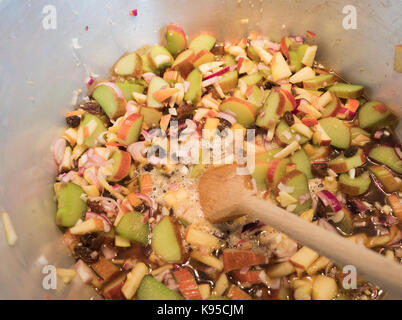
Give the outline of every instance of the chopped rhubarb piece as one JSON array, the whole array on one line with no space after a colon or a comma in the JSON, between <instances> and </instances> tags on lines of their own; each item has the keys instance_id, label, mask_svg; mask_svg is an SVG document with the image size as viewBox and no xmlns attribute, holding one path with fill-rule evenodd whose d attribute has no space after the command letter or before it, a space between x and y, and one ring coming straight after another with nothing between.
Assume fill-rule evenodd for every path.
<instances>
[{"instance_id":1,"label":"chopped rhubarb piece","mask_svg":"<svg viewBox=\"0 0 402 320\"><path fill-rule=\"evenodd\" d=\"M227 296L232 300L251 300L251 296L238 287L234 285L232 285L229 290Z\"/></svg>"},{"instance_id":2,"label":"chopped rhubarb piece","mask_svg":"<svg viewBox=\"0 0 402 320\"><path fill-rule=\"evenodd\" d=\"M138 14L138 10L136 9L132 10L129 12L130 17L131 16L137 16Z\"/></svg>"},{"instance_id":3,"label":"chopped rhubarb piece","mask_svg":"<svg viewBox=\"0 0 402 320\"><path fill-rule=\"evenodd\" d=\"M310 31L306 31L308 37L310 38L314 38L316 35L314 32Z\"/></svg>"},{"instance_id":4,"label":"chopped rhubarb piece","mask_svg":"<svg viewBox=\"0 0 402 320\"><path fill-rule=\"evenodd\" d=\"M229 272L229 271L242 269L244 267L248 267L257 265L266 264L267 260L263 254L258 254L250 251L242 250L227 249L223 251L223 256L224 272Z\"/></svg>"},{"instance_id":5,"label":"chopped rhubarb piece","mask_svg":"<svg viewBox=\"0 0 402 320\"><path fill-rule=\"evenodd\" d=\"M239 282L253 284L258 284L263 282L260 276L261 271L250 270L244 273L241 271L233 271L231 274L234 280Z\"/></svg>"},{"instance_id":6,"label":"chopped rhubarb piece","mask_svg":"<svg viewBox=\"0 0 402 320\"><path fill-rule=\"evenodd\" d=\"M144 174L139 177L139 184L141 193L148 195L153 191L152 183L152 179L150 175L148 174Z\"/></svg>"},{"instance_id":7,"label":"chopped rhubarb piece","mask_svg":"<svg viewBox=\"0 0 402 320\"><path fill-rule=\"evenodd\" d=\"M193 276L189 270L185 268L181 268L181 269L174 271L173 273L175 277L178 284L179 289L183 296L188 300L202 300L202 298L196 282Z\"/></svg>"}]
</instances>

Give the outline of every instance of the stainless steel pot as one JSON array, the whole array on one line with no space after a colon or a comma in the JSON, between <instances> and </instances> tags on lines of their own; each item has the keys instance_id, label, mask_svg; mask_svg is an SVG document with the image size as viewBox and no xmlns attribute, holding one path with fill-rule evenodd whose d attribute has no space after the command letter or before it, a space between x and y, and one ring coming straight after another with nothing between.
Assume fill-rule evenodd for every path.
<instances>
[{"instance_id":1,"label":"stainless steel pot","mask_svg":"<svg viewBox=\"0 0 402 320\"><path fill-rule=\"evenodd\" d=\"M5 242L2 228L0 228L0 299L16 298L21 299L68 298L88 298L96 295L92 289L82 285L77 278L72 285L64 286L59 282L57 290L43 288L43 265L70 267L73 262L61 240L61 233L54 224L55 209L52 188L55 171L49 149L52 140L59 135L63 127L63 114L70 109L73 91L84 87L88 69L104 76L115 60L126 50L133 50L143 45L159 42L159 29L171 21L183 26L190 36L202 30L214 31L219 39L237 39L254 29L277 40L284 34L305 34L307 29L317 33L315 41L319 46L318 61L333 68L349 81L366 85L368 95L399 108L402 97L402 75L393 71L394 46L402 41L402 20L400 16L402 5L401 0L263 0L259 1L213 0L146 0L126 1L88 0L84 1L2 0L0 4L0 151L0 206L10 213L19 237L17 244L11 248ZM348 14L356 8L357 29L344 29L348 24ZM48 20L56 9L56 28L52 29L54 21ZM72 42L75 37L82 49L73 49ZM129 16L129 10L138 9L138 17ZM241 24L240 19L249 19L249 24Z\"/></svg>"}]
</instances>

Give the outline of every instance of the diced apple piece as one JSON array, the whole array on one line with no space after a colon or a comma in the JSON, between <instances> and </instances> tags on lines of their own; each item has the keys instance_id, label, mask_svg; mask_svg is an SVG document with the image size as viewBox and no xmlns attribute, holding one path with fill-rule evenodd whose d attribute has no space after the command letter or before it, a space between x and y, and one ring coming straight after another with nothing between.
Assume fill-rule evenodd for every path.
<instances>
[{"instance_id":1,"label":"diced apple piece","mask_svg":"<svg viewBox=\"0 0 402 320\"><path fill-rule=\"evenodd\" d=\"M391 193L399 190L400 188L400 181L399 183L392 174L386 167L377 165L372 165L368 167L368 168L382 184L384 187L386 192Z\"/></svg>"},{"instance_id":2,"label":"diced apple piece","mask_svg":"<svg viewBox=\"0 0 402 320\"><path fill-rule=\"evenodd\" d=\"M182 240L178 228L175 221L170 217L164 217L153 229L151 246L153 251L165 261L169 263L179 263L183 261L184 257L184 250L182 244Z\"/></svg>"},{"instance_id":3,"label":"diced apple piece","mask_svg":"<svg viewBox=\"0 0 402 320\"><path fill-rule=\"evenodd\" d=\"M172 66L174 60L172 56L169 51L165 48L159 45L155 45L151 50L149 53L149 59L152 65L155 69L161 69Z\"/></svg>"},{"instance_id":4,"label":"diced apple piece","mask_svg":"<svg viewBox=\"0 0 402 320\"><path fill-rule=\"evenodd\" d=\"M284 96L280 94L278 90L272 90L269 95L261 111L258 116L256 121L256 125L267 130L274 129L276 125L279 121L282 116L283 116L284 110L285 101Z\"/></svg>"},{"instance_id":5,"label":"diced apple piece","mask_svg":"<svg viewBox=\"0 0 402 320\"><path fill-rule=\"evenodd\" d=\"M258 284L263 283L263 282L260 276L261 272L260 270L250 270L246 272L242 271L232 271L231 274L232 278L236 281L243 283L252 284Z\"/></svg>"},{"instance_id":6,"label":"diced apple piece","mask_svg":"<svg viewBox=\"0 0 402 320\"><path fill-rule=\"evenodd\" d=\"M81 195L85 193L84 192L81 187L72 183L62 184L58 193L58 209L56 217L56 221L57 225L65 227L72 227L81 219L83 214L86 210L87 206L85 201L81 199Z\"/></svg>"},{"instance_id":7,"label":"diced apple piece","mask_svg":"<svg viewBox=\"0 0 402 320\"><path fill-rule=\"evenodd\" d=\"M204 254L197 250L195 250L191 252L191 258L192 258L200 262L214 268L218 271L222 271L223 269L223 262L219 259L212 255Z\"/></svg>"},{"instance_id":8,"label":"diced apple piece","mask_svg":"<svg viewBox=\"0 0 402 320\"><path fill-rule=\"evenodd\" d=\"M305 246L299 250L291 257L289 261L295 266L299 268L304 268L302 269L307 270L312 263L317 259L318 259L319 255L317 252Z\"/></svg>"},{"instance_id":9,"label":"diced apple piece","mask_svg":"<svg viewBox=\"0 0 402 320\"><path fill-rule=\"evenodd\" d=\"M116 150L113 154L111 158L112 159L114 160L113 165L112 174L109 178L110 181L119 181L125 178L128 174L130 169L131 163L131 154L125 151L120 150Z\"/></svg>"},{"instance_id":10,"label":"diced apple piece","mask_svg":"<svg viewBox=\"0 0 402 320\"><path fill-rule=\"evenodd\" d=\"M331 139L319 122L315 127L315 132L313 135L313 143L320 146L328 146L330 145L332 140Z\"/></svg>"},{"instance_id":11,"label":"diced apple piece","mask_svg":"<svg viewBox=\"0 0 402 320\"><path fill-rule=\"evenodd\" d=\"M305 53L307 49L309 46L305 44L304 44L297 46L296 50L288 50L289 55L290 59L290 64L293 69L297 72L298 71L302 68L302 60L305 55Z\"/></svg>"},{"instance_id":12,"label":"diced apple piece","mask_svg":"<svg viewBox=\"0 0 402 320\"><path fill-rule=\"evenodd\" d=\"M332 85L336 82L335 77L331 74L327 74L323 75L319 75L312 79L303 81L303 87L306 89L313 90L317 90L319 89L328 87Z\"/></svg>"},{"instance_id":13,"label":"diced apple piece","mask_svg":"<svg viewBox=\"0 0 402 320\"><path fill-rule=\"evenodd\" d=\"M282 88L279 88L279 92L284 96L285 100L284 111L290 111L290 112L296 109L297 103L294 96L291 93L291 92Z\"/></svg>"},{"instance_id":14,"label":"diced apple piece","mask_svg":"<svg viewBox=\"0 0 402 320\"><path fill-rule=\"evenodd\" d=\"M256 184L258 190L266 190L267 188L266 177L269 165L269 162L260 161L256 161L255 166L254 172L251 175L254 180L255 180Z\"/></svg>"},{"instance_id":15,"label":"diced apple piece","mask_svg":"<svg viewBox=\"0 0 402 320\"><path fill-rule=\"evenodd\" d=\"M384 146L379 146L372 149L369 154L369 158L377 162L385 165L391 169L392 170L400 174L402 174L402 160L400 160L395 151L392 147Z\"/></svg>"},{"instance_id":16,"label":"diced apple piece","mask_svg":"<svg viewBox=\"0 0 402 320\"><path fill-rule=\"evenodd\" d=\"M104 224L102 220L97 218L91 218L77 225L76 225L69 230L71 234L76 235L82 235L100 232L104 231Z\"/></svg>"},{"instance_id":17,"label":"diced apple piece","mask_svg":"<svg viewBox=\"0 0 402 320\"><path fill-rule=\"evenodd\" d=\"M318 276L314 278L312 292L312 296L313 300L331 300L335 298L338 293L338 288L335 279L333 278L322 275L318 275Z\"/></svg>"},{"instance_id":18,"label":"diced apple piece","mask_svg":"<svg viewBox=\"0 0 402 320\"><path fill-rule=\"evenodd\" d=\"M278 278L287 276L295 272L295 267L288 261L284 262L269 266L266 271L267 275L271 278Z\"/></svg>"},{"instance_id":19,"label":"diced apple piece","mask_svg":"<svg viewBox=\"0 0 402 320\"><path fill-rule=\"evenodd\" d=\"M296 169L306 174L306 175L308 179L312 179L313 177L311 170L311 163L310 159L305 151L306 150L301 149L301 150L296 151L291 158L291 162L296 164Z\"/></svg>"},{"instance_id":20,"label":"diced apple piece","mask_svg":"<svg viewBox=\"0 0 402 320\"><path fill-rule=\"evenodd\" d=\"M284 175L286 174L286 165L290 162L289 159L274 159L274 160L270 162L267 173L267 182L268 186L272 187L276 187L276 186Z\"/></svg>"},{"instance_id":21,"label":"diced apple piece","mask_svg":"<svg viewBox=\"0 0 402 320\"><path fill-rule=\"evenodd\" d=\"M138 243L147 244L148 240L149 228L148 223L143 223L143 215L138 212L131 212L124 215L120 220L116 228L116 232L121 236L131 241L140 242Z\"/></svg>"},{"instance_id":22,"label":"diced apple piece","mask_svg":"<svg viewBox=\"0 0 402 320\"><path fill-rule=\"evenodd\" d=\"M128 145L138 141L141 130L144 117L143 115L137 114L132 114L127 117L127 118L123 120L118 131L117 136L121 143Z\"/></svg>"},{"instance_id":23,"label":"diced apple piece","mask_svg":"<svg viewBox=\"0 0 402 320\"><path fill-rule=\"evenodd\" d=\"M396 118L391 112L387 106L380 102L376 101L366 102L359 110L358 113L359 127L365 129L369 129L374 130L383 128L388 125L392 124L396 119Z\"/></svg>"},{"instance_id":24,"label":"diced apple piece","mask_svg":"<svg viewBox=\"0 0 402 320\"><path fill-rule=\"evenodd\" d=\"M264 90L256 85L255 85L248 87L246 94L247 98L247 101L251 103L256 111L257 111L261 108L266 97L269 92Z\"/></svg>"},{"instance_id":25,"label":"diced apple piece","mask_svg":"<svg viewBox=\"0 0 402 320\"><path fill-rule=\"evenodd\" d=\"M220 245L219 239L212 235L203 231L199 230L192 226L189 226L187 230L185 238L186 242L192 245L200 247L206 247L214 249L219 249Z\"/></svg>"},{"instance_id":26,"label":"diced apple piece","mask_svg":"<svg viewBox=\"0 0 402 320\"><path fill-rule=\"evenodd\" d=\"M151 72L155 74L159 74L159 71L154 68L148 54L143 54L142 56L141 54L142 64L142 69L143 73Z\"/></svg>"},{"instance_id":27,"label":"diced apple piece","mask_svg":"<svg viewBox=\"0 0 402 320\"><path fill-rule=\"evenodd\" d=\"M364 172L364 173L357 177L351 178L348 173L344 173L340 175L339 180L339 187L340 191L346 194L353 196L357 196L362 194L366 192L370 186L371 182L370 176L368 172Z\"/></svg>"},{"instance_id":28,"label":"diced apple piece","mask_svg":"<svg viewBox=\"0 0 402 320\"><path fill-rule=\"evenodd\" d=\"M157 101L162 102L167 101L165 100L169 99L178 92L181 91L177 88L164 88L157 91L153 92L153 99L154 97Z\"/></svg>"},{"instance_id":29,"label":"diced apple piece","mask_svg":"<svg viewBox=\"0 0 402 320\"><path fill-rule=\"evenodd\" d=\"M323 119L319 120L319 123L331 139L331 145L338 148L347 149L350 145L351 140L350 133L350 128L346 125L340 120L334 117L330 117Z\"/></svg>"},{"instance_id":30,"label":"diced apple piece","mask_svg":"<svg viewBox=\"0 0 402 320\"><path fill-rule=\"evenodd\" d=\"M142 280L138 289L137 294L138 300L183 300L183 298L180 294L164 285L164 284L160 282L150 275L146 275Z\"/></svg>"},{"instance_id":31,"label":"diced apple piece","mask_svg":"<svg viewBox=\"0 0 402 320\"><path fill-rule=\"evenodd\" d=\"M194 50L195 54L202 50L206 50L210 51L214 46L216 42L216 38L210 34L206 33L202 33L197 36L190 42L189 47L190 49Z\"/></svg>"},{"instance_id":32,"label":"diced apple piece","mask_svg":"<svg viewBox=\"0 0 402 320\"><path fill-rule=\"evenodd\" d=\"M309 46L306 50L301 62L305 65L310 67L313 65L316 54L318 47L315 45L311 46Z\"/></svg>"},{"instance_id":33,"label":"diced apple piece","mask_svg":"<svg viewBox=\"0 0 402 320\"><path fill-rule=\"evenodd\" d=\"M127 274L127 279L122 288L122 292L126 298L127 299L132 299L134 296L142 280L148 273L148 268L144 263L140 262L138 262L130 273Z\"/></svg>"},{"instance_id":34,"label":"diced apple piece","mask_svg":"<svg viewBox=\"0 0 402 320\"><path fill-rule=\"evenodd\" d=\"M251 296L244 291L242 289L235 285L231 285L227 294L227 297L231 300L237 300L241 301L248 300L252 300Z\"/></svg>"},{"instance_id":35,"label":"diced apple piece","mask_svg":"<svg viewBox=\"0 0 402 320\"><path fill-rule=\"evenodd\" d=\"M223 249L223 258L224 272L228 272L233 270L237 270L241 269L245 267L249 267L257 265L262 265L267 263L267 260L263 254L255 253L251 251L246 250L230 249Z\"/></svg>"},{"instance_id":36,"label":"diced apple piece","mask_svg":"<svg viewBox=\"0 0 402 320\"><path fill-rule=\"evenodd\" d=\"M103 297L107 300L124 300L124 297L122 291L123 286L126 279L126 274L122 272L120 276L119 276L114 280L106 284L102 289L102 293Z\"/></svg>"},{"instance_id":37,"label":"diced apple piece","mask_svg":"<svg viewBox=\"0 0 402 320\"><path fill-rule=\"evenodd\" d=\"M183 29L177 25L171 24L166 26L166 34L167 48L170 53L175 56L176 55L183 51L187 46L187 42L186 35Z\"/></svg>"},{"instance_id":38,"label":"diced apple piece","mask_svg":"<svg viewBox=\"0 0 402 320\"><path fill-rule=\"evenodd\" d=\"M292 76L289 80L290 82L294 84L299 83L304 81L313 79L315 78L315 74L314 70L310 67L304 67L304 68L300 70Z\"/></svg>"},{"instance_id":39,"label":"diced apple piece","mask_svg":"<svg viewBox=\"0 0 402 320\"><path fill-rule=\"evenodd\" d=\"M123 98L118 96L114 90L110 87L106 85L100 85L93 91L92 96L100 105L109 118L116 119L124 114L126 111L125 106L126 108L127 101Z\"/></svg>"},{"instance_id":40,"label":"diced apple piece","mask_svg":"<svg viewBox=\"0 0 402 320\"><path fill-rule=\"evenodd\" d=\"M159 77L156 76L151 79L149 85L147 97L147 106L159 109L163 107L163 103L159 101L155 98L153 94L163 88L168 88L170 87L168 83L163 79Z\"/></svg>"},{"instance_id":41,"label":"diced apple piece","mask_svg":"<svg viewBox=\"0 0 402 320\"><path fill-rule=\"evenodd\" d=\"M335 158L330 161L329 162L329 168L333 170L334 172L339 173L343 173L347 172L352 169L355 168L362 166L366 161L366 157L362 149L359 149L356 154L351 157L346 157L342 154Z\"/></svg>"},{"instance_id":42,"label":"diced apple piece","mask_svg":"<svg viewBox=\"0 0 402 320\"><path fill-rule=\"evenodd\" d=\"M292 74L289 67L281 52L276 52L273 57L272 59L271 66L271 70L273 79L275 82L281 80L289 78Z\"/></svg>"},{"instance_id":43,"label":"diced apple piece","mask_svg":"<svg viewBox=\"0 0 402 320\"><path fill-rule=\"evenodd\" d=\"M237 115L236 119L238 123L245 127L247 127L251 125L255 122L256 112L253 106L248 102L242 99L241 99L235 97L231 97L222 102L219 108L221 112L230 111Z\"/></svg>"},{"instance_id":44,"label":"diced apple piece","mask_svg":"<svg viewBox=\"0 0 402 320\"><path fill-rule=\"evenodd\" d=\"M133 100L133 93L138 93L142 94L144 91L144 86L139 84L128 82L116 82L116 84L120 89L122 92L124 96L127 101Z\"/></svg>"},{"instance_id":45,"label":"diced apple piece","mask_svg":"<svg viewBox=\"0 0 402 320\"><path fill-rule=\"evenodd\" d=\"M215 60L215 56L210 51L206 50L202 50L197 53L194 56L191 61L194 67L197 68L202 65L210 62L214 62Z\"/></svg>"},{"instance_id":46,"label":"diced apple piece","mask_svg":"<svg viewBox=\"0 0 402 320\"><path fill-rule=\"evenodd\" d=\"M297 207L290 211L294 212L292 213L300 214L306 211L311 208L312 201L309 190L307 177L304 173L298 170L293 170L283 176L279 183L280 183L289 188L293 188L293 192L288 192L293 198L297 199L297 203L294 205Z\"/></svg>"},{"instance_id":47,"label":"diced apple piece","mask_svg":"<svg viewBox=\"0 0 402 320\"><path fill-rule=\"evenodd\" d=\"M81 123L82 130L85 132L86 131L85 127L90 125L90 123L95 123L95 128L88 136L84 138L84 145L88 147L94 147L96 143L97 138L101 133L106 131L106 128L104 124L97 116L87 113L84 116L84 118Z\"/></svg>"},{"instance_id":48,"label":"diced apple piece","mask_svg":"<svg viewBox=\"0 0 402 320\"><path fill-rule=\"evenodd\" d=\"M187 92L185 93L184 100L193 104L197 104L201 98L202 92L202 76L201 72L197 69L195 69L187 76L187 81L190 82L190 86Z\"/></svg>"},{"instance_id":49,"label":"diced apple piece","mask_svg":"<svg viewBox=\"0 0 402 320\"><path fill-rule=\"evenodd\" d=\"M225 73L219 80L219 84L225 94L236 88L238 84L238 74L236 70L235 70Z\"/></svg>"},{"instance_id":50,"label":"diced apple piece","mask_svg":"<svg viewBox=\"0 0 402 320\"><path fill-rule=\"evenodd\" d=\"M339 98L346 98L344 99L353 98L358 98L363 95L364 89L365 88L361 85L357 85L342 83L338 83L328 88L328 92L329 91L333 93Z\"/></svg>"},{"instance_id":51,"label":"diced apple piece","mask_svg":"<svg viewBox=\"0 0 402 320\"><path fill-rule=\"evenodd\" d=\"M131 52L133 53L128 53L123 55L115 64L112 68L112 70L116 75L121 76L123 77L128 76L138 79L141 77L142 73L142 60L139 54L135 52Z\"/></svg>"},{"instance_id":52,"label":"diced apple piece","mask_svg":"<svg viewBox=\"0 0 402 320\"><path fill-rule=\"evenodd\" d=\"M172 66L173 69L175 69L179 70L184 79L185 78L186 78L191 71L192 71L194 67L192 63L193 58L195 55L194 51L192 49L188 49L179 54L176 58Z\"/></svg>"}]
</instances>

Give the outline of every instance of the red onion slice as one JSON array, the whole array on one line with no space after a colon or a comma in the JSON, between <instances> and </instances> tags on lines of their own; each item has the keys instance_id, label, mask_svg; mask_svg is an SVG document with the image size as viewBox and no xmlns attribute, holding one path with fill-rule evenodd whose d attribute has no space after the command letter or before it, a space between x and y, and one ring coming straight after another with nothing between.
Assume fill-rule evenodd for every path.
<instances>
[{"instance_id":1,"label":"red onion slice","mask_svg":"<svg viewBox=\"0 0 402 320\"><path fill-rule=\"evenodd\" d=\"M138 142L131 144L132 145L128 146L127 151L130 153L134 160L138 161L142 161L140 160L144 159L143 152L145 149L145 141L140 141L142 142Z\"/></svg>"},{"instance_id":2,"label":"red onion slice","mask_svg":"<svg viewBox=\"0 0 402 320\"><path fill-rule=\"evenodd\" d=\"M230 67L226 67L210 75L205 77L206 78L203 78L204 81L212 78L220 76L230 71Z\"/></svg>"},{"instance_id":3,"label":"red onion slice","mask_svg":"<svg viewBox=\"0 0 402 320\"><path fill-rule=\"evenodd\" d=\"M106 86L112 89L118 97L124 99L124 95L120 88L115 84L111 82L100 82L100 83L96 85L94 89L98 88L100 86Z\"/></svg>"},{"instance_id":4,"label":"red onion slice","mask_svg":"<svg viewBox=\"0 0 402 320\"><path fill-rule=\"evenodd\" d=\"M384 129L380 129L382 130L378 130L374 133L374 137L375 139L379 139L383 136L384 132Z\"/></svg>"},{"instance_id":5,"label":"red onion slice","mask_svg":"<svg viewBox=\"0 0 402 320\"><path fill-rule=\"evenodd\" d=\"M62 138L59 138L52 144L51 149L52 154L55 162L56 162L57 165L60 165L63 159L65 150L67 145L66 144L66 140Z\"/></svg>"},{"instance_id":6,"label":"red onion slice","mask_svg":"<svg viewBox=\"0 0 402 320\"><path fill-rule=\"evenodd\" d=\"M341 210L342 210L342 205L335 195L334 195L330 192L326 190L322 190L322 191L317 192L317 196L321 199L325 206L330 206L333 212L335 212L335 213Z\"/></svg>"},{"instance_id":7,"label":"red onion slice","mask_svg":"<svg viewBox=\"0 0 402 320\"><path fill-rule=\"evenodd\" d=\"M116 249L103 245L101 250L105 258L109 260L115 258L117 254L117 253Z\"/></svg>"},{"instance_id":8,"label":"red onion slice","mask_svg":"<svg viewBox=\"0 0 402 320\"><path fill-rule=\"evenodd\" d=\"M227 112L221 112L219 113L218 113L217 117L225 120L231 123L232 125L236 123L237 121L235 116L232 115L234 114L230 114Z\"/></svg>"}]
</instances>

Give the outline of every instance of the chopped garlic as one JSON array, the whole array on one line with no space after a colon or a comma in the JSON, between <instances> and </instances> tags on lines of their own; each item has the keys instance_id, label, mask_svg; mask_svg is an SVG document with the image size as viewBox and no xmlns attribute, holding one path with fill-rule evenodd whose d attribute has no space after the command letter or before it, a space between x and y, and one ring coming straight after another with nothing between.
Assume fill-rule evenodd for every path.
<instances>
[{"instance_id":1,"label":"chopped garlic","mask_svg":"<svg viewBox=\"0 0 402 320\"><path fill-rule=\"evenodd\" d=\"M18 238L11 220L9 214L6 212L2 212L2 221L5 233L7 243L11 246L13 246L16 242Z\"/></svg>"}]
</instances>

